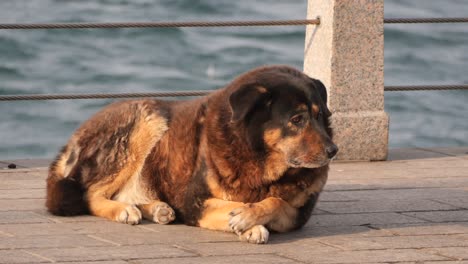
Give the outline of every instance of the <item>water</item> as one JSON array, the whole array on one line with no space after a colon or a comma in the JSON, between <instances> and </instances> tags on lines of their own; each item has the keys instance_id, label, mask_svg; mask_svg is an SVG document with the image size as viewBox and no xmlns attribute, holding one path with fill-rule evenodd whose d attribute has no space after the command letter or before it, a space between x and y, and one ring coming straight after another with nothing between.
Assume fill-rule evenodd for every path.
<instances>
[{"instance_id":1,"label":"water","mask_svg":"<svg viewBox=\"0 0 468 264\"><path fill-rule=\"evenodd\" d=\"M270 27L266 28L208 28L152 29L70 30L46 30L24 31L0 30L0 94L115 92L132 92L201 89L213 89L223 86L235 76L251 68L265 64L287 64L302 68L304 43L304 27ZM300 19L306 16L306 0L265 0L261 1L239 0L177 0L0 0L0 23L43 22L78 22L215 20ZM451 84L468 83L468 24L385 25L385 85L426 84ZM0 160L19 158L52 158L79 124L111 100L67 100L63 101L44 101L0 102ZM387 92L385 106L390 116L390 147L468 146L468 92L447 92ZM386 0L385 5L386 17L462 17L468 15L468 3L464 0L437 1L419 0Z\"/></svg>"}]
</instances>

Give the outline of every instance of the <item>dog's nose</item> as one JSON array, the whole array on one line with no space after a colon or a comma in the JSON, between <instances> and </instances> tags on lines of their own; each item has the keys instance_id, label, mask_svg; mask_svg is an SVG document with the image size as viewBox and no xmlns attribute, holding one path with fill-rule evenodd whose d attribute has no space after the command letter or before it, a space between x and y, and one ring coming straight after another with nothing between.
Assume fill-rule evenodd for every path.
<instances>
[{"instance_id":1,"label":"dog's nose","mask_svg":"<svg viewBox=\"0 0 468 264\"><path fill-rule=\"evenodd\" d=\"M336 155L338 151L338 147L334 144L332 144L327 147L326 148L326 152L328 156L329 159L331 159Z\"/></svg>"}]
</instances>

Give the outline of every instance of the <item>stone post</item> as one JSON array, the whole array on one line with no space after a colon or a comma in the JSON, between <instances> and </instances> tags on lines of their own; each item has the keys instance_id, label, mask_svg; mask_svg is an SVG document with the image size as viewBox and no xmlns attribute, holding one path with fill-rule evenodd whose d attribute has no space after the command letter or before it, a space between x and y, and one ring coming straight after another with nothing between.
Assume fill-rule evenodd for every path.
<instances>
[{"instance_id":1,"label":"stone post","mask_svg":"<svg viewBox=\"0 0 468 264\"><path fill-rule=\"evenodd\" d=\"M341 160L385 160L387 156L388 144L388 117L384 110L384 75L383 71L384 57L383 12L384 0L308 0L308 18L313 19L320 17L321 24L307 26L305 45L304 72L314 78L321 80L328 89L328 106L333 113L332 120L335 135L334 140L340 150L337 158Z\"/></svg>"}]
</instances>

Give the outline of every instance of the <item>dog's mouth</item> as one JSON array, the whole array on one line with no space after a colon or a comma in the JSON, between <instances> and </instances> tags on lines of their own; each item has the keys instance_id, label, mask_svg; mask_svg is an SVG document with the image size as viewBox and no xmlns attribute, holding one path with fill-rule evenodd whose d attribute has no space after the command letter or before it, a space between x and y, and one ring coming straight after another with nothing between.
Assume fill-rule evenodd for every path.
<instances>
[{"instance_id":1,"label":"dog's mouth","mask_svg":"<svg viewBox=\"0 0 468 264\"><path fill-rule=\"evenodd\" d=\"M331 161L333 159L327 159L319 161L313 161L307 162L301 161L297 159L289 159L287 163L290 168L319 168L328 165Z\"/></svg>"}]
</instances>

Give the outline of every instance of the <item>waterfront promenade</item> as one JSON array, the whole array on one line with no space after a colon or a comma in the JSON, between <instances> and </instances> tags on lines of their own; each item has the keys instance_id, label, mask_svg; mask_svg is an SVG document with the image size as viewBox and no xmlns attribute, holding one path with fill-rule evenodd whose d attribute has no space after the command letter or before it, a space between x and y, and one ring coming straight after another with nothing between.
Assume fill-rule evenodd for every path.
<instances>
[{"instance_id":1,"label":"waterfront promenade","mask_svg":"<svg viewBox=\"0 0 468 264\"><path fill-rule=\"evenodd\" d=\"M416 149L391 149L389 160L384 162L336 162L332 164L328 183L312 218L302 230L285 234L272 234L268 245L255 245L238 242L235 235L180 225L163 226L147 222L137 226L128 226L89 216L65 218L53 216L47 213L44 207L45 185L48 160L0 161L0 263L94 263L98 264L119 263L331 263L468 263L468 148L458 148ZM16 164L16 169L7 169L10 163Z\"/></svg>"}]
</instances>

